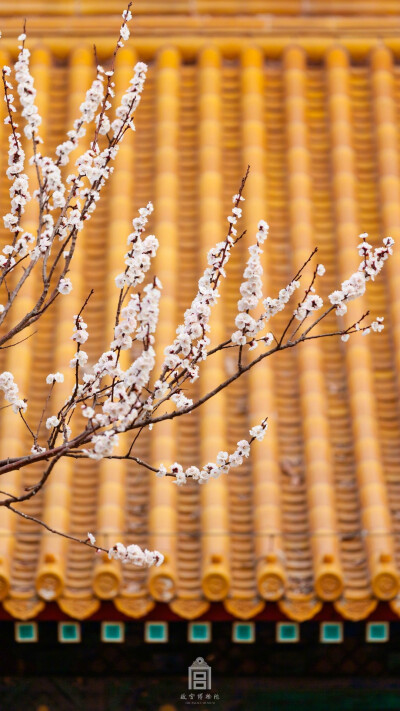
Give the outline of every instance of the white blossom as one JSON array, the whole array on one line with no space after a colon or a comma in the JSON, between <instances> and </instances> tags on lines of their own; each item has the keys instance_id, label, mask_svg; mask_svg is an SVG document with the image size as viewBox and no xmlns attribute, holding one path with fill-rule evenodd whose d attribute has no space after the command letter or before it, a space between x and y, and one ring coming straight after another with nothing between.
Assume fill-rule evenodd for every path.
<instances>
[{"instance_id":1,"label":"white blossom","mask_svg":"<svg viewBox=\"0 0 400 711\"><path fill-rule=\"evenodd\" d=\"M87 331L87 324L83 320L81 316L75 314L74 319L74 331L71 337L76 343L82 344L87 341L89 335Z\"/></svg>"},{"instance_id":2,"label":"white blossom","mask_svg":"<svg viewBox=\"0 0 400 711\"><path fill-rule=\"evenodd\" d=\"M88 419L92 419L95 415L95 410L91 407L88 406L84 407L83 405L82 409L82 413L84 417Z\"/></svg>"},{"instance_id":3,"label":"white blossom","mask_svg":"<svg viewBox=\"0 0 400 711\"><path fill-rule=\"evenodd\" d=\"M178 392L172 395L171 394L170 400L175 403L178 410L182 410L186 408L191 406L193 403L193 401L185 396L180 392Z\"/></svg>"},{"instance_id":4,"label":"white blossom","mask_svg":"<svg viewBox=\"0 0 400 711\"><path fill-rule=\"evenodd\" d=\"M323 301L321 297L315 294L309 293L297 309L293 312L296 319L301 321L307 317L312 311L319 310L323 305Z\"/></svg>"},{"instance_id":5,"label":"white blossom","mask_svg":"<svg viewBox=\"0 0 400 711\"><path fill-rule=\"evenodd\" d=\"M382 317L377 317L377 319L371 323L371 327L374 332L380 332L384 329L384 325L383 322L384 318Z\"/></svg>"},{"instance_id":6,"label":"white blossom","mask_svg":"<svg viewBox=\"0 0 400 711\"><path fill-rule=\"evenodd\" d=\"M142 62L138 62L135 66L134 71L134 75L130 82L130 86L127 91L122 97L121 104L116 111L116 118L111 124L111 129L116 137L119 135L124 124L127 124L134 128L133 119L134 112L139 104L148 68L146 64Z\"/></svg>"},{"instance_id":7,"label":"white blossom","mask_svg":"<svg viewBox=\"0 0 400 711\"><path fill-rule=\"evenodd\" d=\"M56 427L60 424L60 420L55 416L50 416L52 417L47 418L46 423L46 429L50 429L54 427Z\"/></svg>"},{"instance_id":8,"label":"white blossom","mask_svg":"<svg viewBox=\"0 0 400 711\"><path fill-rule=\"evenodd\" d=\"M71 368L75 368L77 364L80 366L85 366L88 360L88 356L86 352L80 349L70 361L70 366Z\"/></svg>"},{"instance_id":9,"label":"white blossom","mask_svg":"<svg viewBox=\"0 0 400 711\"><path fill-rule=\"evenodd\" d=\"M266 346L267 346L271 345L274 339L273 333L269 332L262 339Z\"/></svg>"},{"instance_id":10,"label":"white blossom","mask_svg":"<svg viewBox=\"0 0 400 711\"><path fill-rule=\"evenodd\" d=\"M36 444L34 444L33 446L32 444L31 450L30 450L32 454L39 454L46 451L46 447L42 447Z\"/></svg>"},{"instance_id":11,"label":"white blossom","mask_svg":"<svg viewBox=\"0 0 400 711\"><path fill-rule=\"evenodd\" d=\"M22 108L21 116L25 118L26 124L24 131L27 138L31 139L37 136L38 132L38 127L42 121L35 104L36 92L32 75L30 73L30 67L29 65L30 51L25 47L21 49L14 67L15 77L17 81L17 88Z\"/></svg>"},{"instance_id":12,"label":"white blossom","mask_svg":"<svg viewBox=\"0 0 400 711\"><path fill-rule=\"evenodd\" d=\"M72 284L69 278L61 278L58 285L57 289L61 294L65 295L69 294L72 290Z\"/></svg>"},{"instance_id":13,"label":"white blossom","mask_svg":"<svg viewBox=\"0 0 400 711\"><path fill-rule=\"evenodd\" d=\"M6 400L8 402L12 405L13 412L17 413L20 411L25 412L27 408L26 402L18 397L19 390L17 384L15 383L13 373L6 371L0 374L0 388L3 392Z\"/></svg>"},{"instance_id":14,"label":"white blossom","mask_svg":"<svg viewBox=\"0 0 400 711\"><path fill-rule=\"evenodd\" d=\"M51 384L55 382L61 383L64 382L64 375L59 372L55 372L57 373L52 373L48 374L46 378L46 382L47 384Z\"/></svg>"},{"instance_id":15,"label":"white blossom","mask_svg":"<svg viewBox=\"0 0 400 711\"><path fill-rule=\"evenodd\" d=\"M340 304L343 298L342 292L338 290L333 291L328 297L332 305L339 304Z\"/></svg>"},{"instance_id":16,"label":"white blossom","mask_svg":"<svg viewBox=\"0 0 400 711\"><path fill-rule=\"evenodd\" d=\"M217 478L222 474L228 473L230 469L241 466L243 462L243 458L247 458L250 453L250 443L246 440L240 440L237 444L236 450L230 455L225 451L219 451L216 457L216 462L209 462L200 469L195 466L189 466L185 471L182 465L176 462L172 465L169 472L163 464L160 465L157 472L157 477L165 477L168 473L174 477L173 482L179 486L186 484L188 479L197 480L199 484L203 484L211 478ZM267 422L265 419L260 425L253 427L250 431L250 435L255 439L261 441L265 434L267 427Z\"/></svg>"},{"instance_id":17,"label":"white blossom","mask_svg":"<svg viewBox=\"0 0 400 711\"><path fill-rule=\"evenodd\" d=\"M258 425L249 430L249 434L253 437L258 441L262 441L264 439L268 425L269 424L265 421L262 425Z\"/></svg>"},{"instance_id":18,"label":"white blossom","mask_svg":"<svg viewBox=\"0 0 400 711\"><path fill-rule=\"evenodd\" d=\"M94 435L91 440L94 446L92 450L83 450L89 458L99 460L105 457L111 456L113 450L118 444L118 436L113 429L104 431L101 435Z\"/></svg>"},{"instance_id":19,"label":"white blossom","mask_svg":"<svg viewBox=\"0 0 400 711\"><path fill-rule=\"evenodd\" d=\"M121 28L120 33L121 36L124 41L127 41L129 38L130 34L129 29L125 26L127 25L123 25Z\"/></svg>"}]
</instances>

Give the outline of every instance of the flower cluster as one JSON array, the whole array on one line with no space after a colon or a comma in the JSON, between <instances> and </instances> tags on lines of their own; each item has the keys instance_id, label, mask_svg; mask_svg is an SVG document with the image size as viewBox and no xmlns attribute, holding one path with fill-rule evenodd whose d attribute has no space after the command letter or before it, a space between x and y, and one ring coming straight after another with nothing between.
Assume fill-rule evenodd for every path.
<instances>
[{"instance_id":1,"label":"flower cluster","mask_svg":"<svg viewBox=\"0 0 400 711\"><path fill-rule=\"evenodd\" d=\"M71 279L68 279L68 277L64 277L59 281L57 289L60 293L61 294L70 294L72 290L72 286Z\"/></svg>"},{"instance_id":2,"label":"flower cluster","mask_svg":"<svg viewBox=\"0 0 400 711\"><path fill-rule=\"evenodd\" d=\"M83 320L81 316L75 314L74 319L74 330L73 334L71 338L78 344L84 344L87 340L89 335L87 329L87 324Z\"/></svg>"},{"instance_id":3,"label":"flower cluster","mask_svg":"<svg viewBox=\"0 0 400 711\"><path fill-rule=\"evenodd\" d=\"M124 564L131 563L137 566L142 567L160 566L164 560L164 556L157 550L151 551L147 549L143 550L137 545L133 544L125 547L122 543L118 542L108 550L108 558L111 559L119 560ZM93 547L96 547L96 537L89 531L85 542ZM97 549L100 554L103 549Z\"/></svg>"},{"instance_id":4,"label":"flower cluster","mask_svg":"<svg viewBox=\"0 0 400 711\"><path fill-rule=\"evenodd\" d=\"M51 157L37 154L35 160L36 164L41 171L43 188L42 193L42 203L48 203L50 193L52 193L53 204L48 208L52 210L65 207L66 201L64 196L65 190L65 186L63 182L60 168Z\"/></svg>"},{"instance_id":5,"label":"flower cluster","mask_svg":"<svg viewBox=\"0 0 400 711\"><path fill-rule=\"evenodd\" d=\"M394 240L389 236L382 241L384 246L374 249L366 240L367 234L363 233L360 237L362 240L358 247L359 253L363 260L360 264L357 272L353 273L350 278L342 283L340 290L336 290L329 295L329 299L332 305L336 305L336 315L344 315L347 311L347 307L346 303L364 294L366 287L366 282L375 278L383 268L384 263L393 252L392 248L394 244Z\"/></svg>"},{"instance_id":6,"label":"flower cluster","mask_svg":"<svg viewBox=\"0 0 400 711\"><path fill-rule=\"evenodd\" d=\"M86 352L85 351L80 349L76 353L72 359L71 359L69 364L71 368L75 368L77 365L82 367L86 365L88 360L88 356Z\"/></svg>"},{"instance_id":7,"label":"flower cluster","mask_svg":"<svg viewBox=\"0 0 400 711\"><path fill-rule=\"evenodd\" d=\"M153 211L153 206L150 201L147 206L139 209L139 217L133 219L133 224L134 230L128 237L128 245L132 245L125 255L125 261L126 267L125 272L118 275L115 280L117 287L121 289L125 286L134 287L143 282L145 275L148 271L151 264L151 260L156 254L159 245L158 241L154 235L149 235L143 240L141 236L145 229L148 221L149 216Z\"/></svg>"},{"instance_id":8,"label":"flower cluster","mask_svg":"<svg viewBox=\"0 0 400 711\"><path fill-rule=\"evenodd\" d=\"M363 240L358 247L359 255L363 257L363 260L359 266L359 270L364 272L367 282L370 278L373 282L375 278L383 268L384 263L393 252L392 248L394 244L394 240L390 237L383 238L383 247L380 247L373 250L372 246L366 241L367 233L364 233L359 236Z\"/></svg>"},{"instance_id":9,"label":"flower cluster","mask_svg":"<svg viewBox=\"0 0 400 711\"><path fill-rule=\"evenodd\" d=\"M47 375L46 379L46 383L48 384L52 384L56 382L61 383L64 381L64 376L61 372L57 372L55 373L51 373Z\"/></svg>"},{"instance_id":10,"label":"flower cluster","mask_svg":"<svg viewBox=\"0 0 400 711\"><path fill-rule=\"evenodd\" d=\"M7 271L11 270L15 264L15 258L11 255L25 256L26 242L25 235L17 241L17 234L21 231L20 222L21 216L25 211L25 207L31 198L29 191L28 177L24 172L25 154L20 140L21 136L17 130L17 125L13 120L12 115L15 111L13 94L11 92L12 86L8 78L11 72L7 65L3 69L3 81L8 114L3 122L12 124L12 132L9 137L8 168L6 172L8 179L13 181L10 189L11 207L10 212L3 216L4 227L15 234L13 245L6 245L3 249L3 255L0 255L0 267Z\"/></svg>"},{"instance_id":11,"label":"flower cluster","mask_svg":"<svg viewBox=\"0 0 400 711\"><path fill-rule=\"evenodd\" d=\"M30 53L28 49L22 43L17 61L14 68L16 79L18 83L17 89L22 107L22 117L25 118L26 124L24 131L27 138L37 141L38 127L41 123L41 118L38 112L37 106L35 105L36 91L34 87L33 77L30 73L30 67L29 63ZM18 39L24 43L26 36L23 34Z\"/></svg>"},{"instance_id":12,"label":"flower cluster","mask_svg":"<svg viewBox=\"0 0 400 711\"><path fill-rule=\"evenodd\" d=\"M261 424L252 428L249 432L251 436L251 441L243 440L238 441L236 450L230 456L226 451L221 451L217 454L216 461L207 463L201 470L195 466L191 466L184 470L183 466L177 462L173 463L169 473L165 466L161 463L157 472L157 476L161 478L169 475L174 477L173 483L179 486L186 484L188 479L197 480L199 484L203 484L211 478L217 478L224 473L228 473L230 469L242 466L244 458L249 458L251 444L255 440L261 441L265 436L267 428L267 420L264 420Z\"/></svg>"},{"instance_id":13,"label":"flower cluster","mask_svg":"<svg viewBox=\"0 0 400 711\"><path fill-rule=\"evenodd\" d=\"M158 550L150 551L147 549L143 550L137 545L133 544L126 547L121 543L119 542L109 549L108 554L109 559L119 560L124 564L131 563L137 566L142 567L160 566L164 562L164 557Z\"/></svg>"},{"instance_id":14,"label":"flower cluster","mask_svg":"<svg viewBox=\"0 0 400 711\"><path fill-rule=\"evenodd\" d=\"M86 133L85 123L89 124L95 119L98 109L104 98L104 71L102 67L98 65L96 78L92 83L91 87L86 92L85 100L80 107L80 117L74 121L73 129L67 133L68 139L56 148L56 154L58 157L58 164L63 166L68 164L71 152L77 147L80 138L84 137Z\"/></svg>"},{"instance_id":15,"label":"flower cluster","mask_svg":"<svg viewBox=\"0 0 400 711\"><path fill-rule=\"evenodd\" d=\"M84 450L87 455L92 459L99 460L112 454L113 450L118 444L118 436L113 429L104 431L99 435L94 435L91 440L94 446L92 450Z\"/></svg>"},{"instance_id":16,"label":"flower cluster","mask_svg":"<svg viewBox=\"0 0 400 711\"><path fill-rule=\"evenodd\" d=\"M147 284L143 291L142 297L138 293L131 294L129 304L121 310L121 320L115 328L114 333L115 338L111 345L112 348L118 348L125 350L131 348L133 340L131 334L135 334L136 340L145 342L146 347L154 343L154 334L158 322L160 291L161 284L157 278L153 284Z\"/></svg>"},{"instance_id":17,"label":"flower cluster","mask_svg":"<svg viewBox=\"0 0 400 711\"><path fill-rule=\"evenodd\" d=\"M323 305L323 301L321 297L313 293L309 293L303 301L297 308L294 312L295 318L300 321L304 320L311 312L321 309Z\"/></svg>"},{"instance_id":18,"label":"flower cluster","mask_svg":"<svg viewBox=\"0 0 400 711\"><path fill-rule=\"evenodd\" d=\"M384 323L383 325L384 317L377 317L377 319L371 323L371 329L375 332L381 332L384 328Z\"/></svg>"},{"instance_id":19,"label":"flower cluster","mask_svg":"<svg viewBox=\"0 0 400 711\"><path fill-rule=\"evenodd\" d=\"M189 308L184 312L184 324L180 324L176 330L177 335L173 343L164 349L165 357L162 368L163 373L161 383L167 376L176 381L181 377L188 377L192 383L199 377L199 362L207 359L207 350L210 340L206 334L210 331L209 322L212 306L216 304L219 297L218 285L221 277L226 277L225 267L229 260L237 232L235 225L242 212L238 205L244 198L239 194L233 197L234 207L231 214L228 218L229 227L226 239L210 250L207 257L209 266L205 270L198 283L198 291Z\"/></svg>"},{"instance_id":20,"label":"flower cluster","mask_svg":"<svg viewBox=\"0 0 400 711\"><path fill-rule=\"evenodd\" d=\"M5 398L12 406L13 411L17 414L20 410L24 413L27 407L26 402L18 397L19 390L17 385L14 381L14 377L12 373L6 371L0 374L0 388L4 393Z\"/></svg>"},{"instance_id":21,"label":"flower cluster","mask_svg":"<svg viewBox=\"0 0 400 711\"><path fill-rule=\"evenodd\" d=\"M366 278L364 272L359 271L354 273L353 273L349 279L344 281L341 286L341 290L336 290L329 295L329 299L332 305L336 305L336 315L344 315L347 311L346 301L350 301L364 294L366 287Z\"/></svg>"},{"instance_id":22,"label":"flower cluster","mask_svg":"<svg viewBox=\"0 0 400 711\"><path fill-rule=\"evenodd\" d=\"M267 420L266 418L260 425L257 425L248 431L252 438L252 440L262 441L264 439L268 425Z\"/></svg>"},{"instance_id":23,"label":"flower cluster","mask_svg":"<svg viewBox=\"0 0 400 711\"><path fill-rule=\"evenodd\" d=\"M258 223L257 241L255 245L251 245L248 249L250 256L247 262L243 275L243 281L240 287L241 298L238 303L238 314L235 320L235 324L238 330L232 334L231 339L232 343L236 345L246 345L248 337L250 340L250 350L256 348L258 343L255 339L258 334L264 327L264 322L262 318L256 319L249 315L249 310L257 308L262 295L262 279L263 269L261 264L260 257L263 252L261 246L267 238L269 227L267 223L263 220Z\"/></svg>"},{"instance_id":24,"label":"flower cluster","mask_svg":"<svg viewBox=\"0 0 400 711\"><path fill-rule=\"evenodd\" d=\"M116 111L116 119L112 122L111 126L114 136L118 136L124 125L129 125L134 131L133 115L140 102L141 96L145 81L148 67L144 62L139 62L135 65L134 72L134 76L130 81L130 85L127 91L122 97L121 104Z\"/></svg>"},{"instance_id":25,"label":"flower cluster","mask_svg":"<svg viewBox=\"0 0 400 711\"><path fill-rule=\"evenodd\" d=\"M267 296L263 303L265 311L262 317L264 321L267 321L284 309L293 294L300 286L300 282L296 280L293 280L285 287L281 289L277 298L273 299Z\"/></svg>"},{"instance_id":26,"label":"flower cluster","mask_svg":"<svg viewBox=\"0 0 400 711\"><path fill-rule=\"evenodd\" d=\"M147 284L143 291L143 295L139 301L139 308L137 316L138 326L136 333L137 340L146 342L146 345L153 344L155 340L153 335L157 326L159 314L159 302L161 294L160 290L161 284L156 277L154 284Z\"/></svg>"},{"instance_id":27,"label":"flower cluster","mask_svg":"<svg viewBox=\"0 0 400 711\"><path fill-rule=\"evenodd\" d=\"M193 400L185 396L179 389L171 395L170 399L176 406L177 410L182 410L189 407L193 404Z\"/></svg>"},{"instance_id":28,"label":"flower cluster","mask_svg":"<svg viewBox=\"0 0 400 711\"><path fill-rule=\"evenodd\" d=\"M58 426L60 424L60 420L55 416L50 416L52 417L47 418L46 423L46 429L50 430L51 429Z\"/></svg>"},{"instance_id":29,"label":"flower cluster","mask_svg":"<svg viewBox=\"0 0 400 711\"><path fill-rule=\"evenodd\" d=\"M358 322L348 329L342 334L341 339L344 342L348 342L350 335L350 333L359 332L364 336L369 335L371 331L379 333L384 329L384 317L377 317L377 319L370 324L370 326L361 327L359 322Z\"/></svg>"}]
</instances>

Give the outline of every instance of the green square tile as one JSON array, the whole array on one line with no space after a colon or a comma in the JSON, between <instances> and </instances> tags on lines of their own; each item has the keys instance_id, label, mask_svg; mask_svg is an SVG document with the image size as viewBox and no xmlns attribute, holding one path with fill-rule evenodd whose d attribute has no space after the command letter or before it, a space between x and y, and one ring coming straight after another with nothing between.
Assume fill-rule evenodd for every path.
<instances>
[{"instance_id":1,"label":"green square tile","mask_svg":"<svg viewBox=\"0 0 400 711\"><path fill-rule=\"evenodd\" d=\"M125 632L125 628L124 623L117 623L103 622L101 628L101 641L106 642L122 643L124 640Z\"/></svg>"},{"instance_id":2,"label":"green square tile","mask_svg":"<svg viewBox=\"0 0 400 711\"><path fill-rule=\"evenodd\" d=\"M247 643L251 643L255 641L255 632L254 623L233 623L233 629L232 638L234 642Z\"/></svg>"},{"instance_id":3,"label":"green square tile","mask_svg":"<svg viewBox=\"0 0 400 711\"><path fill-rule=\"evenodd\" d=\"M277 642L290 643L294 643L299 641L299 627L297 623L277 623L276 634L276 638Z\"/></svg>"},{"instance_id":4,"label":"green square tile","mask_svg":"<svg viewBox=\"0 0 400 711\"><path fill-rule=\"evenodd\" d=\"M81 640L81 629L79 623L59 623L58 628L58 638L59 642L64 643L79 643Z\"/></svg>"},{"instance_id":5,"label":"green square tile","mask_svg":"<svg viewBox=\"0 0 400 711\"><path fill-rule=\"evenodd\" d=\"M343 628L342 623L321 623L320 632L320 641L324 643L341 643L343 640Z\"/></svg>"},{"instance_id":6,"label":"green square tile","mask_svg":"<svg viewBox=\"0 0 400 711\"><path fill-rule=\"evenodd\" d=\"M201 623L189 623L188 628L188 642L211 642L211 624L208 622L203 622Z\"/></svg>"},{"instance_id":7,"label":"green square tile","mask_svg":"<svg viewBox=\"0 0 400 711\"><path fill-rule=\"evenodd\" d=\"M15 638L17 642L22 642L26 643L38 641L38 632L37 623L15 623Z\"/></svg>"},{"instance_id":8,"label":"green square tile","mask_svg":"<svg viewBox=\"0 0 400 711\"><path fill-rule=\"evenodd\" d=\"M385 622L371 622L367 623L366 636L366 642L387 642L389 639L389 623Z\"/></svg>"},{"instance_id":9,"label":"green square tile","mask_svg":"<svg viewBox=\"0 0 400 711\"><path fill-rule=\"evenodd\" d=\"M148 642L163 643L168 641L168 627L167 623L163 622L149 622L145 624L145 641Z\"/></svg>"}]
</instances>

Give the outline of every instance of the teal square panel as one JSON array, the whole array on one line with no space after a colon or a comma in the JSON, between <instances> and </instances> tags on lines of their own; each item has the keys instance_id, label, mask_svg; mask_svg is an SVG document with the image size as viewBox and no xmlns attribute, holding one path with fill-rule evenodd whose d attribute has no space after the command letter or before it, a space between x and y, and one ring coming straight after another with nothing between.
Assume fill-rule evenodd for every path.
<instances>
[{"instance_id":1,"label":"teal square panel","mask_svg":"<svg viewBox=\"0 0 400 711\"><path fill-rule=\"evenodd\" d=\"M207 622L196 622L194 623L189 623L188 628L188 642L211 642L211 623Z\"/></svg>"},{"instance_id":2,"label":"teal square panel","mask_svg":"<svg viewBox=\"0 0 400 711\"><path fill-rule=\"evenodd\" d=\"M281 623L277 623L276 632L276 641L282 643L294 643L298 642L300 637L299 632L299 625L296 623L289 623L283 622Z\"/></svg>"},{"instance_id":3,"label":"teal square panel","mask_svg":"<svg viewBox=\"0 0 400 711\"><path fill-rule=\"evenodd\" d=\"M168 624L165 622L149 622L145 624L145 641L155 643L164 643L168 641Z\"/></svg>"},{"instance_id":4,"label":"teal square panel","mask_svg":"<svg viewBox=\"0 0 400 711\"><path fill-rule=\"evenodd\" d=\"M371 622L367 623L366 632L366 642L387 642L389 639L389 622Z\"/></svg>"},{"instance_id":5,"label":"teal square panel","mask_svg":"<svg viewBox=\"0 0 400 711\"><path fill-rule=\"evenodd\" d=\"M29 643L30 642L38 642L38 630L37 623L23 623L15 623L15 638L17 642Z\"/></svg>"},{"instance_id":6,"label":"teal square panel","mask_svg":"<svg viewBox=\"0 0 400 711\"><path fill-rule=\"evenodd\" d=\"M79 643L81 640L81 629L79 623L75 623L69 622L65 623L61 622L58 626L58 641L62 643Z\"/></svg>"},{"instance_id":7,"label":"teal square panel","mask_svg":"<svg viewBox=\"0 0 400 711\"><path fill-rule=\"evenodd\" d=\"M233 642L246 643L251 643L255 641L255 628L254 623L233 623L232 638Z\"/></svg>"},{"instance_id":8,"label":"teal square panel","mask_svg":"<svg viewBox=\"0 0 400 711\"><path fill-rule=\"evenodd\" d=\"M124 623L116 622L103 622L101 626L101 638L102 642L118 643L122 643L124 641L125 631L125 627Z\"/></svg>"},{"instance_id":9,"label":"teal square panel","mask_svg":"<svg viewBox=\"0 0 400 711\"><path fill-rule=\"evenodd\" d=\"M321 623L320 630L320 641L324 643L341 643L343 640L343 627L342 623L338 622L332 623Z\"/></svg>"}]
</instances>

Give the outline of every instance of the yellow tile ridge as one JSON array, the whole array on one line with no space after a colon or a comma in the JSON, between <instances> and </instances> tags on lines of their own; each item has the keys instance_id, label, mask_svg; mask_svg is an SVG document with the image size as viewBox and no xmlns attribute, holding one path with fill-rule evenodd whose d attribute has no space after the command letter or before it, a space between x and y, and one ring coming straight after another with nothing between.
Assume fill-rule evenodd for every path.
<instances>
[{"instance_id":1,"label":"yellow tile ridge","mask_svg":"<svg viewBox=\"0 0 400 711\"><path fill-rule=\"evenodd\" d=\"M277 429L273 371L268 358L250 372L249 377L248 421L250 426L258 424L268 415L268 433L264 440L255 444L252 451L253 502L257 588L260 595L267 600L277 600L283 595L286 581L283 556L281 504ZM266 144L264 110L264 88L265 82L262 51L255 47L249 47L241 53L241 116L243 171L250 165L250 173L246 187L246 199L243 203L247 245L254 242L259 219L266 219ZM268 274L271 267L268 260L268 240L262 256L264 295L270 294Z\"/></svg>"},{"instance_id":2,"label":"yellow tile ridge","mask_svg":"<svg viewBox=\"0 0 400 711\"><path fill-rule=\"evenodd\" d=\"M116 275L123 271L124 265L123 257L127 249L127 237L133 228L129 219L131 202L133 193L133 177L131 167L133 160L133 133L129 131L119 150L115 163L115 170L110 182L108 203L109 207L107 235L107 280L105 285L105 311L104 315L105 345L106 349L113 336L115 321L115 312L118 296L115 280ZM123 532L127 529L125 517L126 505L126 488L127 462L120 460L111 461L103 460L99 463L99 476L100 480L96 529L99 536L98 541L99 545L106 548L122 540L127 545ZM119 562L109 560L105 556L96 564L93 579L93 589L96 595L102 599L113 599L120 590L124 569ZM136 55L132 50L124 47L117 57L115 78L116 84L115 89L117 106L119 104L132 76ZM123 454L129 447L129 435L119 435L118 454ZM127 368L132 356L126 351L122 351L120 361L122 368Z\"/></svg>"},{"instance_id":3,"label":"yellow tile ridge","mask_svg":"<svg viewBox=\"0 0 400 711\"><path fill-rule=\"evenodd\" d=\"M213 47L208 47L202 53L199 60L199 172L201 189L200 196L200 252L203 256L219 241L224 238L223 217L221 207L222 186L221 163L222 158L221 115L222 104L221 87L221 59L219 51ZM221 600L228 594L231 582L230 575L229 508L226 476L222 475L216 480L212 480L201 488L202 572L202 588L207 600ZM203 405L200 411L200 465L214 461L218 452L224 450L226 445L226 394L222 393ZM201 368L200 395L204 395L224 379L224 361L222 351L209 358ZM225 339L222 306L219 302L213 309L211 324L214 346Z\"/></svg>"},{"instance_id":4,"label":"yellow tile ridge","mask_svg":"<svg viewBox=\"0 0 400 711\"><path fill-rule=\"evenodd\" d=\"M76 347L71 339L73 327L73 315L78 313L88 294L88 286L86 273L87 265L87 255L83 258L85 251L85 234L78 236L78 248L75 254L70 275L73 286L73 290L67 300L59 301L59 330L54 370L62 368L65 375L65 389L69 381L72 387L74 373L68 366ZM85 596L92 585L92 566L98 561L89 550L73 545L68 545L63 555L65 559L64 583L65 589L63 595L57 600L62 610L67 606L66 599L72 599L71 605L78 615L84 614L83 609L89 611L94 609L92 604L87 605L77 600L76 605L72 598ZM68 84L67 88L68 104L64 130L70 130L80 113L80 106L95 76L92 46L82 44L70 53L68 64ZM88 520L83 521L83 517L79 513L84 507L85 511L98 501L93 502L94 493L93 487L88 486L88 473L93 471L94 462L72 461L72 466L64 472L65 483L74 492L70 502L68 526L82 537L96 527ZM74 171L76 158L89 146L90 134L80 140L79 146L71 153L69 163L63 169L64 178ZM80 562L79 572L82 582L82 589L75 591L76 564ZM74 425L78 430L84 421L77 412L74 419L79 421ZM85 565L90 557L90 563Z\"/></svg>"},{"instance_id":5,"label":"yellow tile ridge","mask_svg":"<svg viewBox=\"0 0 400 711\"><path fill-rule=\"evenodd\" d=\"M54 355L52 372L62 371L64 375L64 383L55 385L55 395L51 400L52 414L56 413L70 395L74 384L74 372L66 368L75 351L75 344L71 339L73 328L72 316L80 310L81 306L83 263L81 250L77 249L74 259L72 274L73 289L68 299L60 295L56 304L57 312L56 330L54 336ZM58 536L46 535L41 538L40 551L35 583L37 594L47 601L52 600L61 596L64 591L68 540ZM71 494L73 482L74 459L63 459L57 465L45 488L43 519L46 524L64 533L70 532L70 520ZM79 110L79 105L82 99L82 83L85 79L85 59L83 53L79 52L78 56L71 55L69 108L71 125ZM49 92L49 76L41 77L47 88L47 97ZM74 90L74 85L80 82L81 86L79 97ZM92 56L89 49L86 55L86 67ZM47 54L47 69L49 69L50 59ZM74 153L71 157L71 164L74 165ZM47 112L43 117L46 127Z\"/></svg>"},{"instance_id":6,"label":"yellow tile ridge","mask_svg":"<svg viewBox=\"0 0 400 711\"><path fill-rule=\"evenodd\" d=\"M315 340L298 348L299 378L303 436L305 444L305 462L309 519L316 593L324 600L338 599L343 590L343 574L341 566L337 531L331 455L329 443L329 428L327 416L321 347L319 341ZM289 188L291 248L293 269L294 273L308 258L314 246L312 215L310 161L306 115L305 81L306 57L300 47L287 48L284 59L284 77L288 157L295 154L296 158L290 165L288 178ZM322 486L327 494L323 504L313 493ZM306 271L306 287L312 273L311 268ZM315 288L318 294L318 280ZM302 207L302 217L298 214Z\"/></svg>"},{"instance_id":7,"label":"yellow tile ridge","mask_svg":"<svg viewBox=\"0 0 400 711\"><path fill-rule=\"evenodd\" d=\"M31 59L31 69L37 91L36 103L43 118L43 124L40 130L41 136L46 140L46 119L48 115L50 55L48 50L41 48L32 52ZM18 346L19 351L17 359L12 349L7 350L5 369L12 372L22 397L28 397L32 365L33 348L31 342L25 341ZM18 443L18 450L29 450L33 443L21 418L12 413L8 413L8 417L3 418L7 447L7 456L15 456L15 452L11 448L13 443ZM38 288L34 283L34 279L29 279L25 284L15 301L11 311L12 324L19 322L33 307L39 294ZM2 486L8 491L21 495L21 489L25 483L34 483L26 480L33 474L25 470L24 477L17 472L7 474L2 480ZM27 204L22 220L24 230L36 234L38 207L36 201L32 201ZM25 530L30 524L17 518L14 522L10 520L10 533ZM25 170L28 176L31 193L36 185L36 173L34 167L27 165ZM11 568L15 567L16 554L20 545L20 537L13 542L10 535L9 544L14 554L8 559L12 561ZM27 162L32 153L32 148L27 139L23 139L24 150L27 156ZM27 418L29 422L29 409L35 408L35 402L28 402ZM36 556L37 549L33 545L30 552L32 557ZM24 511L30 512L30 501L23 506ZM15 596L24 597L24 593L14 590Z\"/></svg>"},{"instance_id":8,"label":"yellow tile ridge","mask_svg":"<svg viewBox=\"0 0 400 711\"><path fill-rule=\"evenodd\" d=\"M394 63L392 53L381 45L375 49L371 55L373 102L377 146L379 191L382 220L382 232L384 236L392 236L396 244L393 254L388 261L387 266L389 277L389 297L391 320L390 328L394 343L394 357L396 365L397 378L400 378L400 251L397 247L400 239L400 174L398 152L398 138L397 113L395 100L394 73Z\"/></svg>"},{"instance_id":9,"label":"yellow tile ridge","mask_svg":"<svg viewBox=\"0 0 400 711\"><path fill-rule=\"evenodd\" d=\"M394 563L394 550L387 494L382 468L382 462L379 445L372 375L372 365L368 343L359 336L352 336L346 348L346 359L359 492L360 496L362 524L367 533L366 540L366 549L373 593L380 599L391 599L397 594L399 587L398 573ZM349 156L349 167L342 171L337 160L334 167L334 196L337 227L339 274L340 281L346 279L358 268L359 258L356 249L359 231L356 198L356 180L354 158ZM349 59L343 48L337 47L327 54L327 68L332 147L333 153L345 146L353 149L349 92ZM365 299L358 299L358 312L364 313L366 309ZM354 319L351 307L344 320L347 327Z\"/></svg>"},{"instance_id":10,"label":"yellow tile ridge","mask_svg":"<svg viewBox=\"0 0 400 711\"><path fill-rule=\"evenodd\" d=\"M160 244L155 261L154 270L163 286L158 325L155 374L160 372L164 356L164 348L174 341L176 322L176 298L179 285L179 259L177 226L178 208L178 133L180 78L180 56L176 50L167 48L158 54L156 70L156 119L157 131L156 140L155 207L155 231ZM150 478L149 525L151 536L150 547L165 552L165 562L161 568L152 568L149 573L149 590L154 600L168 602L175 596L177 583L177 496L176 487L169 478L161 480L154 476ZM161 463L168 467L179 457L176 447L176 420L168 421L155 426L151 440L151 459L156 467Z\"/></svg>"}]
</instances>

